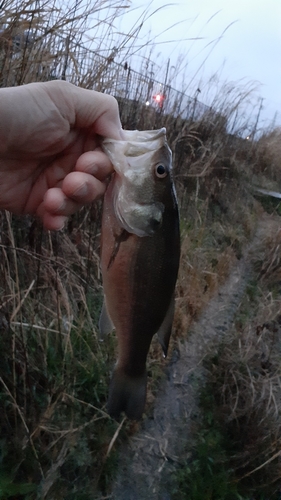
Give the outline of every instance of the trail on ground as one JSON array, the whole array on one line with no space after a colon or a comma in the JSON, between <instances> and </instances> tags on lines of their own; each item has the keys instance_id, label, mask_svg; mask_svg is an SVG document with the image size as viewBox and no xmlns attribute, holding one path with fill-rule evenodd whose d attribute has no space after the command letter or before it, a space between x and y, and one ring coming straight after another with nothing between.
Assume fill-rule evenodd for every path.
<instances>
[{"instance_id":1,"label":"trail on ground","mask_svg":"<svg viewBox=\"0 0 281 500\"><path fill-rule=\"evenodd\" d=\"M179 350L167 370L167 376L161 386L154 403L154 411L152 417L143 421L140 431L136 434L121 448L119 456L119 466L111 497L114 500L171 500L171 476L177 467L187 456L188 446L192 438L192 427L198 418L198 407L197 403L198 389L204 381L204 370L202 362L213 346L215 350L220 341L231 327L238 307L242 298L247 284L251 276L251 254L259 237L260 232L267 221L263 221L260 225L253 241L244 253L244 257L235 265L225 283L210 301L199 319L192 327L187 340L179 346Z\"/></svg>"}]
</instances>

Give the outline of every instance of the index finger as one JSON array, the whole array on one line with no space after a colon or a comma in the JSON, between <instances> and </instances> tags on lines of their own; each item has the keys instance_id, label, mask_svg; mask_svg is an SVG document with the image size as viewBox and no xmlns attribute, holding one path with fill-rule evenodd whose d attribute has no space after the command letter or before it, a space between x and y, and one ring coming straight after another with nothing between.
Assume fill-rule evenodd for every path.
<instances>
[{"instance_id":1,"label":"index finger","mask_svg":"<svg viewBox=\"0 0 281 500\"><path fill-rule=\"evenodd\" d=\"M113 167L109 159L104 152L99 149L95 149L94 151L89 151L82 154L78 159L76 163L75 170L81 172L87 173L92 175L101 181L104 181L113 171Z\"/></svg>"}]
</instances>

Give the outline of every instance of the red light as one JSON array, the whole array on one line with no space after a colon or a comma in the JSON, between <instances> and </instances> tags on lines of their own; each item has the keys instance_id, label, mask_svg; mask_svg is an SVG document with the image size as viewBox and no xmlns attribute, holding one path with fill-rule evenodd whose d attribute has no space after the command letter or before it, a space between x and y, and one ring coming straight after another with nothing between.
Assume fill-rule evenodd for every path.
<instances>
[{"instance_id":1,"label":"red light","mask_svg":"<svg viewBox=\"0 0 281 500\"><path fill-rule=\"evenodd\" d=\"M155 94L157 95L153 95L153 99L157 104L160 107L158 108L162 108L164 99L165 99L165 95L161 94Z\"/></svg>"}]
</instances>

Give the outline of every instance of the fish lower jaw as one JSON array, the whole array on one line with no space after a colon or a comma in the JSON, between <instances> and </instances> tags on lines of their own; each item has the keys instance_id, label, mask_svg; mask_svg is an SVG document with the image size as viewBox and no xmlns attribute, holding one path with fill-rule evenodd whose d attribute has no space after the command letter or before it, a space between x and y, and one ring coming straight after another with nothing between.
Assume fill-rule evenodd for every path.
<instances>
[{"instance_id":1,"label":"fish lower jaw","mask_svg":"<svg viewBox=\"0 0 281 500\"><path fill-rule=\"evenodd\" d=\"M151 236L161 227L163 218L164 208L165 208L163 204L159 202L151 205L136 205L125 210L120 207L117 202L115 207L117 219L121 227L129 233L134 234L140 237Z\"/></svg>"},{"instance_id":2,"label":"fish lower jaw","mask_svg":"<svg viewBox=\"0 0 281 500\"><path fill-rule=\"evenodd\" d=\"M127 233L137 235L135 236L142 237L153 236L160 227L162 223L162 215L160 219L156 218L152 218L140 221L139 219L132 218L130 213L130 217L126 218L122 217L119 214L117 217L119 224Z\"/></svg>"}]
</instances>

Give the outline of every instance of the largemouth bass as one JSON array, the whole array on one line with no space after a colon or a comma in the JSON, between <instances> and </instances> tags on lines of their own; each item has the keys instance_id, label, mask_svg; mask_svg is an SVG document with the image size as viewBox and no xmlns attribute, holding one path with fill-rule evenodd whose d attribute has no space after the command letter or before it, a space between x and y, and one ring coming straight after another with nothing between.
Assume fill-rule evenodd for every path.
<instances>
[{"instance_id":1,"label":"largemouth bass","mask_svg":"<svg viewBox=\"0 0 281 500\"><path fill-rule=\"evenodd\" d=\"M166 129L148 131L124 131L124 140L120 141L105 139L103 143L103 149L109 157L115 169L105 195L103 208L101 264L104 294L104 302L100 319L100 335L105 335L115 328L118 341L118 360L113 373L109 393L108 412L112 416L117 419L122 411L131 419L141 419L146 399L146 360L153 334L157 334L166 357L174 314L174 291L178 272L180 249L179 215L172 175L172 156L166 140Z\"/></svg>"}]
</instances>

